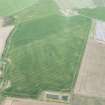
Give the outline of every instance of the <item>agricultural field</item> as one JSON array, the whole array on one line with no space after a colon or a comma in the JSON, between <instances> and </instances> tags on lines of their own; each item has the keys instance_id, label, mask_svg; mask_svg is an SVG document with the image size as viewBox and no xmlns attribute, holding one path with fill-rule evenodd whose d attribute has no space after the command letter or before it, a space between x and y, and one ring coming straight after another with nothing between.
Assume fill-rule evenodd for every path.
<instances>
[{"instance_id":1,"label":"agricultural field","mask_svg":"<svg viewBox=\"0 0 105 105\"><path fill-rule=\"evenodd\" d=\"M36 19L40 19L48 16L61 14L59 11L57 6L55 2L54 1L46 0L41 1L43 0L38 0L38 2L37 3L33 5L28 8L27 8L24 10L14 14L11 16L15 17L16 21L17 24L17 22L20 23L34 19L35 20Z\"/></svg>"},{"instance_id":2,"label":"agricultural field","mask_svg":"<svg viewBox=\"0 0 105 105\"><path fill-rule=\"evenodd\" d=\"M102 7L105 6L105 0L92 0L94 4L98 7Z\"/></svg>"},{"instance_id":3,"label":"agricultural field","mask_svg":"<svg viewBox=\"0 0 105 105\"><path fill-rule=\"evenodd\" d=\"M74 9L81 8L94 8L96 6L93 1L94 0L67 0L68 4L69 2L69 7ZM64 0L62 0L62 1L63 1Z\"/></svg>"},{"instance_id":4,"label":"agricultural field","mask_svg":"<svg viewBox=\"0 0 105 105\"><path fill-rule=\"evenodd\" d=\"M35 3L39 0L21 0L21 4L20 1L20 0L0 0L0 16L9 16L15 13L20 11L20 10L28 7L34 4L37 4Z\"/></svg>"},{"instance_id":5,"label":"agricultural field","mask_svg":"<svg viewBox=\"0 0 105 105\"><path fill-rule=\"evenodd\" d=\"M34 6L28 9L24 10L25 12L22 11L14 16L16 19L16 27L14 31L10 37L7 45L7 49L5 53L4 52L4 57L8 58L10 62L6 65L5 74L5 79L11 81L11 86L2 93L8 96L29 97L37 98L40 94L42 92L47 90L56 91L66 92L70 92L74 86L76 78L76 76L78 73L82 57L88 37L90 28L91 26L91 20L87 18L85 18L81 16L66 17L61 14L60 13L56 6L52 1L48 0L44 0L44 4L42 0L38 5L37 4L37 9L33 9L36 8L35 6Z\"/></svg>"},{"instance_id":6,"label":"agricultural field","mask_svg":"<svg viewBox=\"0 0 105 105\"><path fill-rule=\"evenodd\" d=\"M79 12L81 15L88 16L88 17L97 19L105 21L105 12L104 14L105 10L105 7L96 7L98 8L90 9L80 9Z\"/></svg>"}]
</instances>

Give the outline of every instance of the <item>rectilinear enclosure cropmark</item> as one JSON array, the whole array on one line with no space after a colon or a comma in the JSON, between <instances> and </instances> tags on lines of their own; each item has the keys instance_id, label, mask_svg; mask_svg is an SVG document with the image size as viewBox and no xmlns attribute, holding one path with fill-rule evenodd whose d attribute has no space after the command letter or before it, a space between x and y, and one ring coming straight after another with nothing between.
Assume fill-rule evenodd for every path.
<instances>
[{"instance_id":1,"label":"rectilinear enclosure cropmark","mask_svg":"<svg viewBox=\"0 0 105 105\"><path fill-rule=\"evenodd\" d=\"M66 103L70 103L70 94L66 93L57 92L45 91L43 94L43 100L48 101L53 101Z\"/></svg>"}]
</instances>

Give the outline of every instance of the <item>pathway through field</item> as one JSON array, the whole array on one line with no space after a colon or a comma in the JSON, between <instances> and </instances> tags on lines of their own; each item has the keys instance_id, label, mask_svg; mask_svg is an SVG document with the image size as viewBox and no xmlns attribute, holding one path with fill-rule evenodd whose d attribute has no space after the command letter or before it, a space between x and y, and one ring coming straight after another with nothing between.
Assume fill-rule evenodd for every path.
<instances>
[{"instance_id":1,"label":"pathway through field","mask_svg":"<svg viewBox=\"0 0 105 105\"><path fill-rule=\"evenodd\" d=\"M38 101L30 99L25 99L11 98L7 98L3 104L4 105L66 105L62 103L48 102Z\"/></svg>"}]
</instances>

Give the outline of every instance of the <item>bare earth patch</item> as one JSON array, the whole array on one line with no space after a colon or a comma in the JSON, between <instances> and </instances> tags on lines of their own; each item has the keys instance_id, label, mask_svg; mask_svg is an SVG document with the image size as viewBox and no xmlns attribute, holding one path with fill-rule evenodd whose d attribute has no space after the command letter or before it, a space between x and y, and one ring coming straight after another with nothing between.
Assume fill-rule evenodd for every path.
<instances>
[{"instance_id":1,"label":"bare earth patch","mask_svg":"<svg viewBox=\"0 0 105 105\"><path fill-rule=\"evenodd\" d=\"M1 27L0 30L0 55L1 57L4 50L7 38L9 37L11 31L13 30L14 26L9 26L5 27Z\"/></svg>"},{"instance_id":2,"label":"bare earth patch","mask_svg":"<svg viewBox=\"0 0 105 105\"><path fill-rule=\"evenodd\" d=\"M76 11L72 10L72 6L70 6L70 1L68 0L69 1L63 0L55 0L55 1L58 6L60 11L63 15L68 17L71 16L78 15L78 13Z\"/></svg>"},{"instance_id":3,"label":"bare earth patch","mask_svg":"<svg viewBox=\"0 0 105 105\"><path fill-rule=\"evenodd\" d=\"M88 41L86 49L84 56L83 61L81 65L80 71L77 81L75 88L74 93L75 94L86 96L95 97L101 97L105 98L105 44L99 43L95 40L92 40L92 39Z\"/></svg>"}]
</instances>

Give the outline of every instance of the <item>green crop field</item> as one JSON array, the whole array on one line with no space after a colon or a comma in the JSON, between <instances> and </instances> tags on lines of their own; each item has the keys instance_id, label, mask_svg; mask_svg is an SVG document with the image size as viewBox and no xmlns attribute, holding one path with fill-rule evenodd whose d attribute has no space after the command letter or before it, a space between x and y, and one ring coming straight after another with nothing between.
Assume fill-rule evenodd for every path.
<instances>
[{"instance_id":1,"label":"green crop field","mask_svg":"<svg viewBox=\"0 0 105 105\"><path fill-rule=\"evenodd\" d=\"M57 6L55 2L50 0L39 0L37 3L28 8L23 11L18 12L20 13L13 14L13 17L15 14L15 17L18 22L22 22L34 19L34 20L37 19L43 18L48 16L56 14L56 15L60 14Z\"/></svg>"},{"instance_id":2,"label":"green crop field","mask_svg":"<svg viewBox=\"0 0 105 105\"><path fill-rule=\"evenodd\" d=\"M35 4L38 0L21 0L21 2L20 4L20 0L0 0L0 16L7 16L15 13L20 11L21 9L28 8L26 7L33 5L31 4Z\"/></svg>"},{"instance_id":3,"label":"green crop field","mask_svg":"<svg viewBox=\"0 0 105 105\"><path fill-rule=\"evenodd\" d=\"M82 55L83 57L84 50L87 40L91 24L91 20L87 18L85 18L81 16L65 17L61 15L57 9L56 5L54 5L52 1L48 0L44 0L45 3L41 3L37 5L37 9L33 9L35 8L35 6L30 8L30 9L23 11L22 11L18 14L15 15L16 19L20 23L16 22L17 26L15 30L10 37L8 42L7 49L8 49L4 55L4 57L7 57L10 61L11 62L6 65L5 76L6 79L11 81L11 87L5 90L3 93L9 96L30 97L32 97L37 98L39 94L45 90L58 91L63 91L70 92L70 91L73 87L76 78L74 78L78 72L80 66ZM43 13L39 13L40 10ZM31 17L30 19L28 18Z\"/></svg>"},{"instance_id":4,"label":"green crop field","mask_svg":"<svg viewBox=\"0 0 105 105\"><path fill-rule=\"evenodd\" d=\"M83 9L79 10L79 13L86 16L98 19L103 20L105 20L105 12L104 14L105 10L105 7L96 7L98 8L90 9Z\"/></svg>"},{"instance_id":5,"label":"green crop field","mask_svg":"<svg viewBox=\"0 0 105 105\"><path fill-rule=\"evenodd\" d=\"M105 0L92 0L94 4L98 7L102 7L105 6Z\"/></svg>"}]
</instances>

